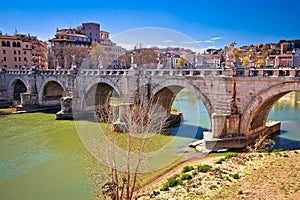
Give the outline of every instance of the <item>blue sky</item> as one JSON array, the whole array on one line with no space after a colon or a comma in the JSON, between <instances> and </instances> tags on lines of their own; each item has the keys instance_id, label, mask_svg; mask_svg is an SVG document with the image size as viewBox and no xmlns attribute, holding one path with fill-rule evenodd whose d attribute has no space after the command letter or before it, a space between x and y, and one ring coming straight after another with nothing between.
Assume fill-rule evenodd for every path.
<instances>
[{"instance_id":1,"label":"blue sky","mask_svg":"<svg viewBox=\"0 0 300 200\"><path fill-rule=\"evenodd\" d=\"M299 12L300 4L300 0L287 0L283 1L277 0L228 1L223 0L205 1L198 0L180 1L173 0L133 1L130 0L122 1L99 0L95 1L56 1L36 1L14 0L13 2L5 1L1 3L0 10L0 29L3 33L14 34L15 30L19 33L29 33L36 36L45 41L53 37L57 28L63 28L74 27L84 22L97 22L101 24L101 29L108 31L113 35L129 30L137 28L150 27L159 27L174 30L182 33L193 39L202 47L213 47L220 48L236 40L238 46L271 42L277 42L281 39L300 39L300 17Z\"/></svg>"}]
</instances>

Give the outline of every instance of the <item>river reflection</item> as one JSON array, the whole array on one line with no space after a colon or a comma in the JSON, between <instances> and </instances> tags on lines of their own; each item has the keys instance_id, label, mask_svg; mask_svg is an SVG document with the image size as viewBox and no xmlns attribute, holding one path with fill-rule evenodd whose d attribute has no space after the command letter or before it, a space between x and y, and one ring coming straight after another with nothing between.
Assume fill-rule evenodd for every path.
<instances>
[{"instance_id":1,"label":"river reflection","mask_svg":"<svg viewBox=\"0 0 300 200\"><path fill-rule=\"evenodd\" d=\"M272 120L281 121L281 129L280 134L274 135L273 140L275 141L275 145L273 149L283 148L281 149L300 149L300 92L298 91L296 92L292 92L288 94L283 97L274 105L269 114L269 118L268 119Z\"/></svg>"}]
</instances>

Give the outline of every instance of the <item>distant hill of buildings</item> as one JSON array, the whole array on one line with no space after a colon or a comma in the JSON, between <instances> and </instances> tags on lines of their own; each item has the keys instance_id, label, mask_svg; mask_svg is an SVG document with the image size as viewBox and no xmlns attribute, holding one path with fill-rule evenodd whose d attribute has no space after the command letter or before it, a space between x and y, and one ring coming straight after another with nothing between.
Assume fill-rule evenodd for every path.
<instances>
[{"instance_id":1,"label":"distant hill of buildings","mask_svg":"<svg viewBox=\"0 0 300 200\"><path fill-rule=\"evenodd\" d=\"M136 62L140 65L147 61L155 64L154 67L159 65L162 68L174 68L178 67L182 68L201 67L219 67L223 64L234 63L234 65L242 65L245 67L263 67L267 66L280 67L293 67L300 68L300 40L281 40L277 43L270 43L253 45L236 48L231 48L230 53L227 47L223 49L207 49L204 54L197 54L189 49L170 47L163 48L153 47L150 51L144 48L127 51L110 40L109 32L102 30L99 23L87 22L89 23L83 23L75 28L57 29L54 37L48 41L49 44L38 39L37 36L32 36L23 34L7 35L3 35L0 31L0 65L2 68L15 69L32 68L41 69L64 69L77 68L81 66L87 68L94 68L111 67L122 68L130 66L131 56L134 50L137 57ZM142 53L146 54L143 59Z\"/></svg>"}]
</instances>

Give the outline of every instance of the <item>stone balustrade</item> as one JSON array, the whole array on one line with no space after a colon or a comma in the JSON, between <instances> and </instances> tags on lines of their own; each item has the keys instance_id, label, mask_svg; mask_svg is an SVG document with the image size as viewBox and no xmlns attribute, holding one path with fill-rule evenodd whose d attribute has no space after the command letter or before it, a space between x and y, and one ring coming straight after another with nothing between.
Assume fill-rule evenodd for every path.
<instances>
[{"instance_id":1,"label":"stone balustrade","mask_svg":"<svg viewBox=\"0 0 300 200\"><path fill-rule=\"evenodd\" d=\"M206 69L150 69L140 70L139 73L143 75L158 76L223 76L246 77L258 77L256 76L263 77L300 77L300 69L283 68L281 69L269 68L235 69L211 69ZM139 69L79 69L79 75L88 75L93 76L93 75L97 76L102 75L112 75L117 76L130 74L130 71L134 71ZM56 70L52 69L44 70L29 70L23 69L25 70L13 69L7 69L4 73L13 74L33 74L37 73L43 75L58 75L77 74L77 70Z\"/></svg>"}]
</instances>

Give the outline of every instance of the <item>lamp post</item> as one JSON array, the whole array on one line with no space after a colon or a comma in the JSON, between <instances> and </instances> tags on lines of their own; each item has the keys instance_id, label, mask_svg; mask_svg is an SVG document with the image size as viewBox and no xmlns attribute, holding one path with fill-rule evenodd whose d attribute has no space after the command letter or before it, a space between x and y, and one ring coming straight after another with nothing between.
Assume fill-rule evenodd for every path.
<instances>
[{"instance_id":1,"label":"lamp post","mask_svg":"<svg viewBox=\"0 0 300 200\"><path fill-rule=\"evenodd\" d=\"M292 52L292 68L294 69L295 68L294 57L295 53L295 49L293 49Z\"/></svg>"}]
</instances>

